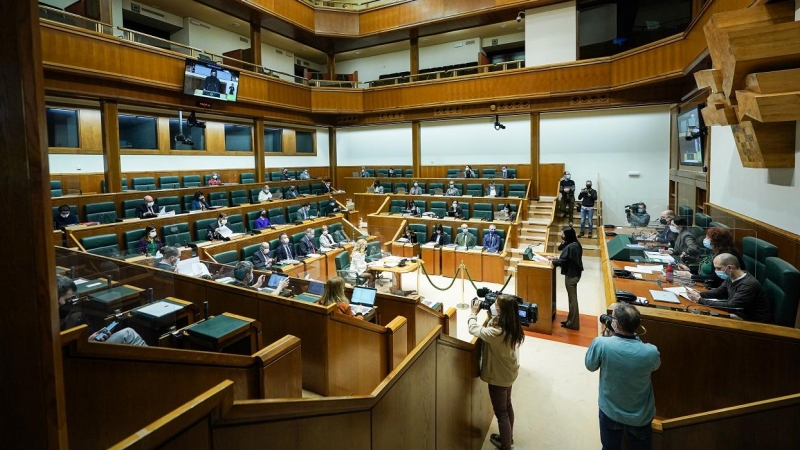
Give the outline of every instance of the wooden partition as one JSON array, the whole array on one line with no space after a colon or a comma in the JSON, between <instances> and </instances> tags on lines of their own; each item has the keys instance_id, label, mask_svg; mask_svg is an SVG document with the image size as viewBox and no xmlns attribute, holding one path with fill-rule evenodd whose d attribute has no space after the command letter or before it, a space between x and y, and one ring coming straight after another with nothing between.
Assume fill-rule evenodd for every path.
<instances>
[{"instance_id":1,"label":"wooden partition","mask_svg":"<svg viewBox=\"0 0 800 450\"><path fill-rule=\"evenodd\" d=\"M437 326L442 326L446 334L455 335L455 329L449 330L451 322L456 315L456 311L453 307L443 312L436 311L421 303L419 296L407 297L378 293L375 303L380 312L381 322L387 322L398 315L408 319L407 348L409 352L433 329Z\"/></svg>"},{"instance_id":2,"label":"wooden partition","mask_svg":"<svg viewBox=\"0 0 800 450\"><path fill-rule=\"evenodd\" d=\"M405 177L404 175L407 170L413 170L413 166L382 166L366 165L365 167L374 171L377 176L377 170L387 170L391 167L398 176L396 178L378 177L382 180L388 180L412 183L415 178L421 175L414 172L413 177ZM347 183L346 178L360 178L358 177L353 177L353 173L356 172L360 173L361 169L361 166L340 166L342 165L336 167L336 173L331 175L334 180L335 188L348 190L346 189ZM366 178L371 183L376 178ZM359 190L356 192L364 192L366 188L365 185L363 190Z\"/></svg>"},{"instance_id":3,"label":"wooden partition","mask_svg":"<svg viewBox=\"0 0 800 450\"><path fill-rule=\"evenodd\" d=\"M548 164L539 164L539 178L538 197L554 197L558 196L559 181L562 177L565 170L565 165L562 163L552 163Z\"/></svg>"},{"instance_id":4,"label":"wooden partition","mask_svg":"<svg viewBox=\"0 0 800 450\"><path fill-rule=\"evenodd\" d=\"M374 181L377 179L382 182L392 182L390 183L403 182L408 183L410 189L415 180L426 184L426 189L428 189L431 183L441 183L443 186L443 191L446 191L448 183L451 181L462 184L462 193L465 193L466 185L471 183L482 184L484 189L488 186L490 181L494 181L497 186L502 186L505 194L508 195L508 184L526 184L526 193L525 198L530 197L530 179L512 179L514 180L475 178L470 179L458 178L417 178L413 179L409 178L400 179L382 178L362 178L346 177L344 180L344 189L351 195L356 195L366 193L368 187L373 185ZM519 200L519 197L495 197L497 199ZM471 198L490 199L494 199L491 197L469 197ZM364 210L365 214L375 212L370 210ZM391 194L391 192L385 192L385 196Z\"/></svg>"},{"instance_id":5,"label":"wooden partition","mask_svg":"<svg viewBox=\"0 0 800 450\"><path fill-rule=\"evenodd\" d=\"M265 400L242 402L232 400L230 384L217 386L126 439L117 448L154 448L169 442L180 446L251 449L262 448L266 435L274 448L300 448L309 450L343 448L358 450L379 449L383 450L430 449L477 450L481 448L492 419L492 411L488 394L488 385L479 379L480 341L462 342L441 334L441 328L437 327L425 336L418 346L368 395L345 398L326 398L291 400Z\"/></svg>"},{"instance_id":6,"label":"wooden partition","mask_svg":"<svg viewBox=\"0 0 800 450\"><path fill-rule=\"evenodd\" d=\"M276 398L302 398L301 350L300 340L292 336L285 336L250 356L244 356L163 348L116 345L89 342L86 325L61 332L65 392L70 443L73 448L105 448L189 400L198 392L206 390L227 379L234 382L233 398L238 400Z\"/></svg>"}]
</instances>

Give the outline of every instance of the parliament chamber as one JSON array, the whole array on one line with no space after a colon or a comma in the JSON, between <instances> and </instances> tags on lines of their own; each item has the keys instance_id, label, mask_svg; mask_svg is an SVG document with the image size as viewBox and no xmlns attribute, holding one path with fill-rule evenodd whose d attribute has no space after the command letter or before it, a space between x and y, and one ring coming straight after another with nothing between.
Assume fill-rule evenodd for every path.
<instances>
[{"instance_id":1,"label":"parliament chamber","mask_svg":"<svg viewBox=\"0 0 800 450\"><path fill-rule=\"evenodd\" d=\"M5 448L490 449L494 410L479 368L486 343L466 331L470 294L488 287L513 293L536 308L539 320L523 325L527 339L582 345L604 332L597 319L619 301L632 302L641 313L642 340L657 346L663 365L651 375L657 413L651 424L654 448L752 449L800 447L800 251L797 93L800 89L800 0L575 1L551 0L247 0L157 0L148 5L112 0L3 2L3 45L2 191L12 237L6 243L7 312L0 326ZM764 290L770 311L765 321L747 320L746 308L690 301L690 292L713 290L714 257L731 248ZM546 257L559 255L559 236L565 226L575 228L598 292L582 286L581 304L594 302L581 333L559 327L562 272ZM337 278L344 278L348 308L320 301ZM590 205L568 193L570 186L593 183L600 199ZM572 448L570 444L542 444L529 430L515 448ZM526 396L516 389L515 402L544 413L553 405ZM659 241L674 222L693 244ZM99 341L115 332L138 337L140 346ZM515 386L529 384L536 373L525 365ZM727 235L726 248L702 243ZM596 421L595 391L587 401ZM596 429L574 429L574 434L597 435Z\"/></svg>"}]
</instances>

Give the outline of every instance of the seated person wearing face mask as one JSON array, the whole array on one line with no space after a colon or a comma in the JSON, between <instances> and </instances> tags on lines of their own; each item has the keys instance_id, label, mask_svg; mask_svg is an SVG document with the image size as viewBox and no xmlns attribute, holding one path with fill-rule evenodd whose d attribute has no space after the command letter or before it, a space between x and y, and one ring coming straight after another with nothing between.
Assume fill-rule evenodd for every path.
<instances>
[{"instance_id":1,"label":"seated person wearing face mask","mask_svg":"<svg viewBox=\"0 0 800 450\"><path fill-rule=\"evenodd\" d=\"M408 240L408 243L414 244L418 243L418 239L415 231L412 230L410 226L406 226L403 233L402 237Z\"/></svg>"},{"instance_id":2,"label":"seated person wearing face mask","mask_svg":"<svg viewBox=\"0 0 800 450\"><path fill-rule=\"evenodd\" d=\"M218 230L221 227L226 226L227 222L227 213L220 213L217 221L210 223L207 228L207 240L223 239Z\"/></svg>"},{"instance_id":3,"label":"seated person wearing face mask","mask_svg":"<svg viewBox=\"0 0 800 450\"><path fill-rule=\"evenodd\" d=\"M365 167L366 166L362 166L361 168L360 175L362 178L366 178L370 177L369 173Z\"/></svg>"},{"instance_id":4,"label":"seated person wearing face mask","mask_svg":"<svg viewBox=\"0 0 800 450\"><path fill-rule=\"evenodd\" d=\"M463 210L459 205L458 201L454 200L451 205L451 208L447 210L449 211L447 212L453 212L455 218L462 218L463 214Z\"/></svg>"},{"instance_id":5,"label":"seated person wearing face mask","mask_svg":"<svg viewBox=\"0 0 800 450\"><path fill-rule=\"evenodd\" d=\"M258 197L258 201L261 202L272 200L273 196L268 185L265 185L259 193Z\"/></svg>"},{"instance_id":6,"label":"seated person wearing face mask","mask_svg":"<svg viewBox=\"0 0 800 450\"><path fill-rule=\"evenodd\" d=\"M643 203L636 203L631 205L631 208L626 208L626 212L628 221L631 227L645 227L649 225L650 221L650 216L646 210L646 205Z\"/></svg>"},{"instance_id":7,"label":"seated person wearing face mask","mask_svg":"<svg viewBox=\"0 0 800 450\"><path fill-rule=\"evenodd\" d=\"M289 241L288 237L285 233L280 235L280 245L276 251L277 259L280 261L290 260L295 258L295 253L292 245Z\"/></svg>"},{"instance_id":8,"label":"seated person wearing face mask","mask_svg":"<svg viewBox=\"0 0 800 450\"><path fill-rule=\"evenodd\" d=\"M473 234L468 231L468 227L465 223L461 226L461 230L456 237L456 245L460 247L472 247L476 245L477 239Z\"/></svg>"},{"instance_id":9,"label":"seated person wearing face mask","mask_svg":"<svg viewBox=\"0 0 800 450\"><path fill-rule=\"evenodd\" d=\"M422 212L421 210L416 204L413 200L408 200L406 206L406 210L409 211L409 214L416 217L421 216Z\"/></svg>"},{"instance_id":10,"label":"seated person wearing face mask","mask_svg":"<svg viewBox=\"0 0 800 450\"><path fill-rule=\"evenodd\" d=\"M496 231L496 226L490 224L489 233L484 235L483 240L483 249L491 253L497 253L501 246L502 240Z\"/></svg>"},{"instance_id":11,"label":"seated person wearing face mask","mask_svg":"<svg viewBox=\"0 0 800 450\"><path fill-rule=\"evenodd\" d=\"M510 204L506 203L503 208L503 211L509 216L506 220L510 222L514 222L516 220L517 216L517 212L512 210Z\"/></svg>"},{"instance_id":12,"label":"seated person wearing face mask","mask_svg":"<svg viewBox=\"0 0 800 450\"><path fill-rule=\"evenodd\" d=\"M673 248L669 248L665 250L660 251L680 258L682 263L687 264L696 263L700 254L700 252L695 240L694 236L686 225L686 219L682 217L677 217L670 223L670 230L677 235L675 241Z\"/></svg>"},{"instance_id":13,"label":"seated person wearing face mask","mask_svg":"<svg viewBox=\"0 0 800 450\"><path fill-rule=\"evenodd\" d=\"M296 220L308 220L312 218L310 211L310 204L308 203L304 203L300 209L296 212Z\"/></svg>"},{"instance_id":14,"label":"seated person wearing face mask","mask_svg":"<svg viewBox=\"0 0 800 450\"><path fill-rule=\"evenodd\" d=\"M384 192L384 187L380 184L379 180L376 179L373 183L372 187L375 194L383 194Z\"/></svg>"},{"instance_id":15,"label":"seated person wearing face mask","mask_svg":"<svg viewBox=\"0 0 800 450\"><path fill-rule=\"evenodd\" d=\"M434 231L429 240L430 243L434 243L436 245L446 245L450 243L450 236L444 232L443 227L440 223L435 227Z\"/></svg>"},{"instance_id":16,"label":"seated person wearing face mask","mask_svg":"<svg viewBox=\"0 0 800 450\"><path fill-rule=\"evenodd\" d=\"M461 194L459 190L454 186L454 182L451 181L448 188L445 193L446 196L460 196Z\"/></svg>"},{"instance_id":17,"label":"seated person wearing face mask","mask_svg":"<svg viewBox=\"0 0 800 450\"><path fill-rule=\"evenodd\" d=\"M410 188L409 193L411 195L420 195L424 194L422 189L417 181L414 181L413 186Z\"/></svg>"},{"instance_id":18,"label":"seated person wearing face mask","mask_svg":"<svg viewBox=\"0 0 800 450\"><path fill-rule=\"evenodd\" d=\"M314 230L309 228L306 232L304 236L301 240L298 247L298 254L301 256L305 256L317 253L317 249L314 243Z\"/></svg>"},{"instance_id":19,"label":"seated person wearing face mask","mask_svg":"<svg viewBox=\"0 0 800 450\"><path fill-rule=\"evenodd\" d=\"M327 204L325 209L326 215L340 213L341 209L336 201L333 197L331 197L328 204Z\"/></svg>"},{"instance_id":20,"label":"seated person wearing face mask","mask_svg":"<svg viewBox=\"0 0 800 450\"><path fill-rule=\"evenodd\" d=\"M281 172L281 178L280 176L281 181L288 181L292 179L289 175L288 169L287 168L283 168Z\"/></svg>"},{"instance_id":21,"label":"seated person wearing face mask","mask_svg":"<svg viewBox=\"0 0 800 450\"><path fill-rule=\"evenodd\" d=\"M700 260L698 265L696 274L692 274L689 267L684 264L677 264L678 271L674 274L681 278L690 278L695 281L702 281L711 287L716 287L722 284L724 280L716 276L713 263L714 258L720 254L727 253L735 256L739 263L739 267L745 267L742 259L738 251L734 246L733 237L730 231L724 228L718 227L712 227L707 230L705 238L703 240L703 246L710 251L707 255Z\"/></svg>"},{"instance_id":22,"label":"seated person wearing face mask","mask_svg":"<svg viewBox=\"0 0 800 450\"><path fill-rule=\"evenodd\" d=\"M285 192L284 199L294 199L299 197L299 194L295 186L290 186L289 190Z\"/></svg>"},{"instance_id":23,"label":"seated person wearing face mask","mask_svg":"<svg viewBox=\"0 0 800 450\"><path fill-rule=\"evenodd\" d=\"M323 185L320 191L320 194L329 194L334 192L334 190L331 185L331 181L324 181Z\"/></svg>"},{"instance_id":24,"label":"seated person wearing face mask","mask_svg":"<svg viewBox=\"0 0 800 450\"><path fill-rule=\"evenodd\" d=\"M114 344L120 344L142 346L147 346L144 340L132 328L125 328L108 335L103 335L99 341L96 339L100 330L95 331L86 317L83 313L77 310L73 311L71 299L74 298L77 291L77 287L73 281L65 276L57 275L57 301L59 306L60 330L63 331L84 324L88 326L90 335L88 339L92 342L102 342Z\"/></svg>"},{"instance_id":25,"label":"seated person wearing face mask","mask_svg":"<svg viewBox=\"0 0 800 450\"><path fill-rule=\"evenodd\" d=\"M258 289L262 287L266 281L266 275L260 275L257 280L253 271L254 267L253 263L246 261L239 261L234 268L234 280L230 285L254 289Z\"/></svg>"},{"instance_id":26,"label":"seated person wearing face mask","mask_svg":"<svg viewBox=\"0 0 800 450\"><path fill-rule=\"evenodd\" d=\"M214 172L208 182L208 185L211 186L221 185L221 181L219 176L218 173Z\"/></svg>"},{"instance_id":27,"label":"seated person wearing face mask","mask_svg":"<svg viewBox=\"0 0 800 450\"><path fill-rule=\"evenodd\" d=\"M254 229L262 229L267 228L273 226L268 218L267 210L261 208L259 216L254 223Z\"/></svg>"},{"instance_id":28,"label":"seated person wearing face mask","mask_svg":"<svg viewBox=\"0 0 800 450\"><path fill-rule=\"evenodd\" d=\"M323 225L321 234L319 238L320 250L323 251L330 251L337 245L333 237L330 233L327 225Z\"/></svg>"},{"instance_id":29,"label":"seated person wearing face mask","mask_svg":"<svg viewBox=\"0 0 800 450\"><path fill-rule=\"evenodd\" d=\"M503 187L501 186L497 186L492 180L489 185L485 190L485 196L490 197L502 197L503 195Z\"/></svg>"},{"instance_id":30,"label":"seated person wearing face mask","mask_svg":"<svg viewBox=\"0 0 800 450\"><path fill-rule=\"evenodd\" d=\"M158 205L156 204L151 196L148 195L143 198L143 203L136 207L136 216L141 219L147 218L151 218L156 217L159 211Z\"/></svg>"},{"instance_id":31,"label":"seated person wearing face mask","mask_svg":"<svg viewBox=\"0 0 800 450\"><path fill-rule=\"evenodd\" d=\"M205 210L210 209L210 205L207 203L203 194L201 191L196 191L194 195L194 199L191 205L191 210Z\"/></svg>"},{"instance_id":32,"label":"seated person wearing face mask","mask_svg":"<svg viewBox=\"0 0 800 450\"><path fill-rule=\"evenodd\" d=\"M77 216L71 212L69 205L62 205L59 207L58 214L54 218L54 229L62 229L68 226L75 225L79 224L79 220Z\"/></svg>"},{"instance_id":33,"label":"seated person wearing face mask","mask_svg":"<svg viewBox=\"0 0 800 450\"><path fill-rule=\"evenodd\" d=\"M396 176L394 169L390 167L387 172L387 177L391 178L395 178Z\"/></svg>"},{"instance_id":34,"label":"seated person wearing face mask","mask_svg":"<svg viewBox=\"0 0 800 450\"><path fill-rule=\"evenodd\" d=\"M466 164L464 172L464 177L467 178L477 178L476 174L475 173L468 164L467 166Z\"/></svg>"},{"instance_id":35,"label":"seated person wearing face mask","mask_svg":"<svg viewBox=\"0 0 800 450\"><path fill-rule=\"evenodd\" d=\"M268 242L262 242L262 243L258 251L253 254L250 259L254 267L259 270L263 269L267 269L272 266L273 259L269 256L270 248Z\"/></svg>"},{"instance_id":36,"label":"seated person wearing face mask","mask_svg":"<svg viewBox=\"0 0 800 450\"><path fill-rule=\"evenodd\" d=\"M656 242L667 243L675 242L674 241L677 235L671 231L669 225L676 215L672 210L666 210L661 213L659 221L664 227L661 232L655 233L652 237Z\"/></svg>"},{"instance_id":37,"label":"seated person wearing face mask","mask_svg":"<svg viewBox=\"0 0 800 450\"><path fill-rule=\"evenodd\" d=\"M138 252L141 254L145 254L153 256L162 248L162 242L158 239L156 230L154 226L147 226L143 237L138 241L137 246Z\"/></svg>"},{"instance_id":38,"label":"seated person wearing face mask","mask_svg":"<svg viewBox=\"0 0 800 450\"><path fill-rule=\"evenodd\" d=\"M165 246L161 248L162 259L156 263L155 267L159 269L166 270L172 272L176 272L177 268L177 264L180 259L180 253L178 249L174 247L169 246Z\"/></svg>"},{"instance_id":39,"label":"seated person wearing face mask","mask_svg":"<svg viewBox=\"0 0 800 450\"><path fill-rule=\"evenodd\" d=\"M766 295L758 281L741 268L737 257L726 252L715 257L713 263L716 275L724 280L720 286L702 293L687 288L688 295L691 300L700 304L722 309L731 308L742 308L731 312L744 320L765 323L769 323L771 319L770 305L767 299Z\"/></svg>"},{"instance_id":40,"label":"seated person wearing face mask","mask_svg":"<svg viewBox=\"0 0 800 450\"><path fill-rule=\"evenodd\" d=\"M309 169L304 169L303 172L301 172L298 178L301 180L308 180L311 178L309 173L308 170Z\"/></svg>"}]
</instances>

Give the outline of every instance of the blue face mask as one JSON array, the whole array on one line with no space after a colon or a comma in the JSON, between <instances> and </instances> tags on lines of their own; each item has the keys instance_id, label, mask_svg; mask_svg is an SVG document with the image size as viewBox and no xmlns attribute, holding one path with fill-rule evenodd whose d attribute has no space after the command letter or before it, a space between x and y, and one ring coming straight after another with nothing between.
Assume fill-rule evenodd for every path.
<instances>
[{"instance_id":1,"label":"blue face mask","mask_svg":"<svg viewBox=\"0 0 800 450\"><path fill-rule=\"evenodd\" d=\"M711 242L709 238L704 238L703 241L703 246L708 249L712 249L712 247Z\"/></svg>"},{"instance_id":2,"label":"blue face mask","mask_svg":"<svg viewBox=\"0 0 800 450\"><path fill-rule=\"evenodd\" d=\"M721 279L724 280L726 280L730 277L729 276L725 271L726 270L715 270L715 274Z\"/></svg>"},{"instance_id":3,"label":"blue face mask","mask_svg":"<svg viewBox=\"0 0 800 450\"><path fill-rule=\"evenodd\" d=\"M640 214L641 214L645 211L644 210L640 208L636 211Z\"/></svg>"},{"instance_id":4,"label":"blue face mask","mask_svg":"<svg viewBox=\"0 0 800 450\"><path fill-rule=\"evenodd\" d=\"M491 230L490 228L489 232L490 234L494 234L495 232L495 230Z\"/></svg>"}]
</instances>

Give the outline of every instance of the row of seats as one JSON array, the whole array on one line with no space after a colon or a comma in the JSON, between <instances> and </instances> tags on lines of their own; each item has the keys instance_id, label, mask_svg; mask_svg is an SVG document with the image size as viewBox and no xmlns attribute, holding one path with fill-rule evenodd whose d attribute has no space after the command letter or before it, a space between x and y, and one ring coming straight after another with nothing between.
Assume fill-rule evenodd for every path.
<instances>
[{"instance_id":1,"label":"row of seats","mask_svg":"<svg viewBox=\"0 0 800 450\"><path fill-rule=\"evenodd\" d=\"M503 209L504 204L497 204L495 209L491 203L476 203L473 205L467 202L459 202L459 207L462 208L462 219L468 219L472 218L489 220L490 221L494 219L494 210L499 211ZM426 212L430 212L439 217L445 216L447 210L452 204L446 201L431 201L428 209L428 202L424 200L414 200L414 204L422 211ZM406 209L407 204L405 200L391 200L389 213L400 213ZM517 206L512 204L510 206L512 211L517 211Z\"/></svg>"},{"instance_id":2,"label":"row of seats","mask_svg":"<svg viewBox=\"0 0 800 450\"><path fill-rule=\"evenodd\" d=\"M498 170L494 168L484 168L480 169L472 169L478 176L480 178L497 178L498 176L502 177L502 171ZM447 178L458 178L463 177L464 168L451 168L447 170ZM515 179L516 177L516 169L511 168L507 168L508 178Z\"/></svg>"},{"instance_id":3,"label":"row of seats","mask_svg":"<svg viewBox=\"0 0 800 450\"><path fill-rule=\"evenodd\" d=\"M410 229L415 232L419 243L424 243L428 242L429 238L433 233L435 224L431 225L430 230L428 224L422 223L415 223L413 224L409 224ZM480 245L483 241L484 236L488 235L488 228L483 229L483 232L479 235L476 227L469 227L468 231L478 239L477 244ZM450 238L451 243L455 236L453 233L453 227L443 225L442 228L444 233L446 233ZM502 242L505 241L505 230L501 229L497 229L496 232L501 239L501 243L500 247L502 250ZM456 227L456 232L458 232L458 227Z\"/></svg>"},{"instance_id":4,"label":"row of seats","mask_svg":"<svg viewBox=\"0 0 800 450\"><path fill-rule=\"evenodd\" d=\"M466 190L464 190L464 183L460 182L453 182L454 186L458 191L458 195L470 195L476 197L483 197L488 184L478 183L466 183ZM499 197L505 196L523 198L525 197L527 188L526 184L516 183L508 184L508 192L504 192L504 186L497 184L496 189ZM435 194L437 189L441 190L443 194L449 188L449 184L438 182L426 183L422 182L418 182L418 186L422 189L423 193L431 195ZM397 182L393 183L386 181L379 181L380 185L384 188L384 192L393 192L397 193L402 187L407 193L414 183L404 182Z\"/></svg>"},{"instance_id":5,"label":"row of seats","mask_svg":"<svg viewBox=\"0 0 800 450\"><path fill-rule=\"evenodd\" d=\"M484 168L480 169L473 169L480 178L497 178L500 171L494 168ZM388 168L386 169L365 169L369 176L370 177L388 177ZM400 177L409 178L413 177L413 169L394 169L395 177ZM447 170L447 178L458 178L463 169L455 169L451 168ZM516 178L516 169L508 168L507 171L509 178ZM273 172L273 180L275 180L274 173L280 175L280 172Z\"/></svg>"},{"instance_id":6,"label":"row of seats","mask_svg":"<svg viewBox=\"0 0 800 450\"><path fill-rule=\"evenodd\" d=\"M401 177L408 178L412 178L414 174L413 173L413 169L401 169L397 168L399 169L394 169L394 177L401 178ZM388 177L388 168L384 169L365 169L369 175L369 177L376 177L376 173L378 177Z\"/></svg>"}]
</instances>

